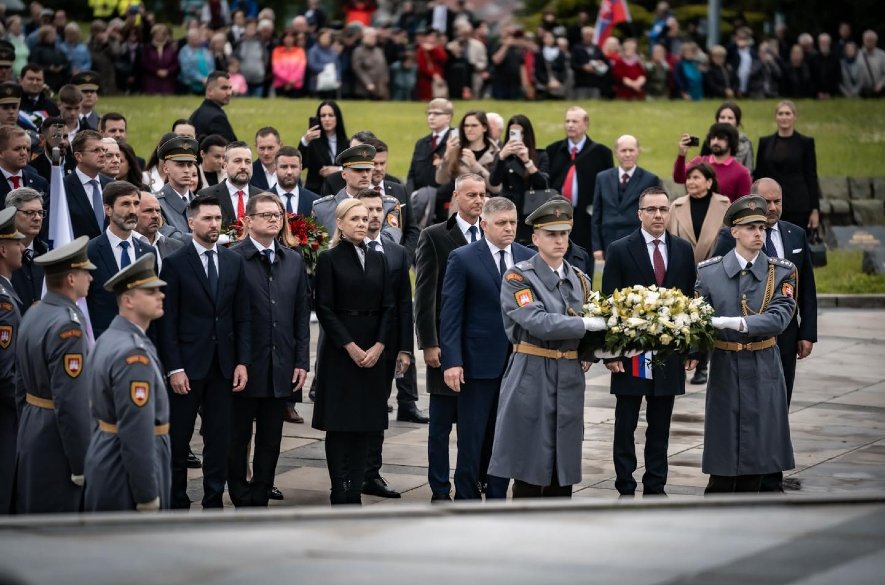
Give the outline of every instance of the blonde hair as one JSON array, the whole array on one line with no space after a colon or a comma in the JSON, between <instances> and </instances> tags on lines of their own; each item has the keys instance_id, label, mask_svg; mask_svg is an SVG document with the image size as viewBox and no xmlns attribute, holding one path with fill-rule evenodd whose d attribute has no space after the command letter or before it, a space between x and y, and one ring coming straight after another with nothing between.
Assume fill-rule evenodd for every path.
<instances>
[{"instance_id":1,"label":"blonde hair","mask_svg":"<svg viewBox=\"0 0 885 585\"><path fill-rule=\"evenodd\" d=\"M344 219L349 211L357 206L361 206L365 208L365 206L360 199L352 198L348 198L339 203L336 209L336 224L338 220ZM340 242L342 237L340 228L338 230L336 225L336 231L330 243L330 248L335 247Z\"/></svg>"}]
</instances>

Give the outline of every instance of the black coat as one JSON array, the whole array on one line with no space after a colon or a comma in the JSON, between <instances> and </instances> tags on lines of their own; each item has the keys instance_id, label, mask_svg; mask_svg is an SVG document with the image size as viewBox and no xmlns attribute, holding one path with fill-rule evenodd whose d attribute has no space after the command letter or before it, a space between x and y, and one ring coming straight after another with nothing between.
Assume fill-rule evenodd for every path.
<instances>
[{"instance_id":1,"label":"black coat","mask_svg":"<svg viewBox=\"0 0 885 585\"><path fill-rule=\"evenodd\" d=\"M217 246L218 290L215 299L210 293L205 269L193 243L189 243L164 259L160 278L166 281L164 307L165 313L160 322L161 355L166 372L183 369L190 379L201 380L208 376L213 359L217 355L220 372L225 378L232 379L235 366L240 364L249 365L251 361L251 315L247 284L245 278L245 264L241 255L221 246Z\"/></svg>"},{"instance_id":2,"label":"black coat","mask_svg":"<svg viewBox=\"0 0 885 585\"><path fill-rule=\"evenodd\" d=\"M415 323L418 345L420 349L440 347L439 337L442 289L450 251L468 244L457 224L456 216L454 214L449 220L428 227L421 232L416 253L416 274L414 303L415 311ZM441 368L427 367L427 391L432 394L455 395L444 382Z\"/></svg>"},{"instance_id":3,"label":"black coat","mask_svg":"<svg viewBox=\"0 0 885 585\"><path fill-rule=\"evenodd\" d=\"M194 125L198 141L211 134L219 134L230 142L236 141L237 137L222 107L212 100L204 99L200 106L190 115L190 122Z\"/></svg>"},{"instance_id":4,"label":"black coat","mask_svg":"<svg viewBox=\"0 0 885 585\"><path fill-rule=\"evenodd\" d=\"M517 230L517 238L520 243L528 242L531 238L532 228L524 223L526 215L523 211L525 193L530 190L543 190L548 187L549 175L549 161L547 152L540 149L537 153L537 173L525 176L525 166L517 156L511 156L505 159L496 156L489 178L489 184L493 186L502 185L500 195L512 200L516 206L518 215Z\"/></svg>"},{"instance_id":5,"label":"black coat","mask_svg":"<svg viewBox=\"0 0 885 585\"><path fill-rule=\"evenodd\" d=\"M117 298L115 293L106 291L102 285L120 270L106 232L102 232L99 236L93 239L88 243L87 252L90 261L96 266L96 270L91 273L92 277L87 298L87 304L93 332L96 339L108 328L112 320L118 313ZM132 237L135 259L152 252L156 257L157 252L153 247L143 242L137 237ZM155 260L154 270L157 270Z\"/></svg>"},{"instance_id":6,"label":"black coat","mask_svg":"<svg viewBox=\"0 0 885 585\"><path fill-rule=\"evenodd\" d=\"M322 193L324 177L320 175L320 169L324 166L335 165L334 158L349 146L349 142L343 141L339 138L336 144L336 150L335 157L331 156L329 149L329 143L324 133L320 137L312 141L306 146L299 142L298 148L302 155L303 167L307 172L307 176L304 183L306 188L316 193Z\"/></svg>"},{"instance_id":7,"label":"black coat","mask_svg":"<svg viewBox=\"0 0 885 585\"><path fill-rule=\"evenodd\" d=\"M252 167L252 176L250 182L251 185L263 192L271 192L272 185L268 185L267 177L265 174L263 165L260 160L254 160Z\"/></svg>"},{"instance_id":8,"label":"black coat","mask_svg":"<svg viewBox=\"0 0 885 585\"><path fill-rule=\"evenodd\" d=\"M239 396L246 397L268 397L287 398L291 396L293 372L295 368L309 370L310 335L309 326L310 317L308 279L301 255L288 248L275 244L274 264L270 265L249 238L236 246L231 249L243 258L245 266L245 277L251 313L251 344L252 356L248 374L248 384Z\"/></svg>"},{"instance_id":9,"label":"black coat","mask_svg":"<svg viewBox=\"0 0 885 585\"><path fill-rule=\"evenodd\" d=\"M21 170L22 178L21 187L28 187L36 190L42 194L45 202L48 199L49 193L49 186L48 181L41 176L37 170L28 165ZM8 180L0 179L0 200L5 201L5 196L13 189Z\"/></svg>"},{"instance_id":10,"label":"black coat","mask_svg":"<svg viewBox=\"0 0 885 585\"><path fill-rule=\"evenodd\" d=\"M418 140L415 145L406 181L406 185L409 192L428 186L434 187L438 186L435 179L436 168L433 164L434 157L443 158L447 140L449 136L448 131L439 137L436 147L432 149L432 133Z\"/></svg>"},{"instance_id":11,"label":"black coat","mask_svg":"<svg viewBox=\"0 0 885 585\"><path fill-rule=\"evenodd\" d=\"M219 200L222 213L222 223L226 225L231 223L238 218L232 202L227 180L227 178L217 184L200 190L197 194L199 196L213 196ZM247 202L249 197L262 193L264 190L258 188L249 183L248 188L247 196L244 202Z\"/></svg>"},{"instance_id":12,"label":"black coat","mask_svg":"<svg viewBox=\"0 0 885 585\"><path fill-rule=\"evenodd\" d=\"M820 192L816 164L815 139L794 132L789 141L788 156L783 160L774 160L775 142L783 139L774 134L760 138L757 153L756 165L753 174L754 181L766 177L771 178L779 183L783 192L783 214L787 218L810 213L812 210L819 209Z\"/></svg>"},{"instance_id":13,"label":"black coat","mask_svg":"<svg viewBox=\"0 0 885 585\"><path fill-rule=\"evenodd\" d=\"M35 170L49 185L51 181L51 162L48 156L44 153L39 153L30 161L29 166ZM63 175L71 174L76 166L76 161L70 148L65 151L63 158ZM47 196L49 192L47 186Z\"/></svg>"},{"instance_id":14,"label":"black coat","mask_svg":"<svg viewBox=\"0 0 885 585\"><path fill-rule=\"evenodd\" d=\"M43 292L44 273L42 267L34 263L32 259L49 251L47 242L39 238L35 238L33 245L33 255L30 261L24 260L20 269L13 271L11 281L14 289L22 303L21 311L22 315L34 304L42 298Z\"/></svg>"},{"instance_id":15,"label":"black coat","mask_svg":"<svg viewBox=\"0 0 885 585\"><path fill-rule=\"evenodd\" d=\"M649 286L656 284L654 271L641 230L637 230L631 234L614 242L608 248L602 282L602 292L607 295L617 289L637 285ZM653 379L649 380L633 377L631 373L631 359L623 359L625 373L611 374L611 393L617 395L667 396L685 394L685 372L683 364L684 356L676 354L667 358L662 366L654 366ZM666 273L663 284L663 288L677 288L690 298L694 297L694 287L696 280L696 269L692 247L688 242L665 232L667 251Z\"/></svg>"},{"instance_id":16,"label":"black coat","mask_svg":"<svg viewBox=\"0 0 885 585\"><path fill-rule=\"evenodd\" d=\"M386 258L388 277L395 304L395 323L390 329L389 334L385 342L385 354L388 359L395 359L399 352L413 353L414 349L413 335L414 329L411 280L409 271L411 266L407 252L403 246L389 241L383 241L382 251Z\"/></svg>"},{"instance_id":17,"label":"black coat","mask_svg":"<svg viewBox=\"0 0 885 585\"><path fill-rule=\"evenodd\" d=\"M74 238L86 235L91 239L99 236L108 224L106 217L102 225L98 224L93 210L91 194L87 194L77 172L72 172L63 179ZM101 190L114 179L99 174L98 178ZM47 212L46 220L49 216L49 200L44 206ZM44 229L48 235L48 221L44 221Z\"/></svg>"},{"instance_id":18,"label":"black coat","mask_svg":"<svg viewBox=\"0 0 885 585\"><path fill-rule=\"evenodd\" d=\"M387 428L388 420L386 404L389 387L385 361L382 356L372 368L361 368L355 364L343 347L352 341L366 351L377 342L383 342L389 338L396 319L392 287L388 277L386 257L382 253L367 251L364 270L351 243L343 241L335 247L319 254L316 272L316 313L324 333L318 353L317 377L318 381L312 426L320 430L360 432L380 431Z\"/></svg>"},{"instance_id":19,"label":"black coat","mask_svg":"<svg viewBox=\"0 0 885 585\"><path fill-rule=\"evenodd\" d=\"M588 250L592 249L591 232L591 217L596 178L599 173L614 166L612 151L604 145L592 141L588 137L583 149L576 154L575 163L578 187L578 203L575 209L573 230L571 236L574 241ZM567 138L553 143L546 148L549 159L549 186L562 194L563 184L572 163Z\"/></svg>"}]
</instances>

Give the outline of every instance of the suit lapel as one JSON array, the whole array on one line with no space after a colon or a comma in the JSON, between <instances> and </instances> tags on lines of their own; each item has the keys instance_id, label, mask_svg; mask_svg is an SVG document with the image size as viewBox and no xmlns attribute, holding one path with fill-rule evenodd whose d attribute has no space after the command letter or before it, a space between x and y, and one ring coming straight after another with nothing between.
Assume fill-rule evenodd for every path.
<instances>
[{"instance_id":1,"label":"suit lapel","mask_svg":"<svg viewBox=\"0 0 885 585\"><path fill-rule=\"evenodd\" d=\"M91 204L90 196L86 192L76 173L69 175L74 179L70 182L72 188L67 190L68 207L72 212L72 217L74 208L80 208L80 214L89 222L92 229L96 232L100 232L101 229L96 220L95 214Z\"/></svg>"},{"instance_id":2,"label":"suit lapel","mask_svg":"<svg viewBox=\"0 0 885 585\"><path fill-rule=\"evenodd\" d=\"M476 251L481 262L492 279L498 291L500 291L501 287L502 276L499 271L496 258L494 258L489 247L484 240L483 244L476 246Z\"/></svg>"},{"instance_id":3,"label":"suit lapel","mask_svg":"<svg viewBox=\"0 0 885 585\"><path fill-rule=\"evenodd\" d=\"M192 269L197 276L196 277L201 284L209 300L215 303L215 297L209 289L208 278L198 253L196 249L193 245L189 245L189 249L187 253L187 257ZM219 279L224 277L220 274L219 274ZM219 267L221 264L219 260ZM220 270L219 272L225 272Z\"/></svg>"},{"instance_id":4,"label":"suit lapel","mask_svg":"<svg viewBox=\"0 0 885 585\"><path fill-rule=\"evenodd\" d=\"M225 180L216 185L214 195L219 201L224 217L228 218L228 222L233 222L236 218L236 212L233 207L226 178Z\"/></svg>"},{"instance_id":5,"label":"suit lapel","mask_svg":"<svg viewBox=\"0 0 885 585\"><path fill-rule=\"evenodd\" d=\"M102 233L99 237L97 247L98 247L99 257L109 275L116 274L119 270L110 242L106 234Z\"/></svg>"},{"instance_id":6,"label":"suit lapel","mask_svg":"<svg viewBox=\"0 0 885 585\"><path fill-rule=\"evenodd\" d=\"M804 249L805 245L804 242L800 242L798 237L794 233L791 228L787 227L784 222L779 221L778 225L785 258L798 267L801 265L801 256L802 252L796 253L793 252L794 249Z\"/></svg>"},{"instance_id":7,"label":"suit lapel","mask_svg":"<svg viewBox=\"0 0 885 585\"><path fill-rule=\"evenodd\" d=\"M635 231L629 248L630 252L645 281L650 284L656 283L654 271L648 253L648 249L641 231Z\"/></svg>"},{"instance_id":8,"label":"suit lapel","mask_svg":"<svg viewBox=\"0 0 885 585\"><path fill-rule=\"evenodd\" d=\"M453 219L452 224L448 228L448 235L451 240L455 243L456 247L467 245L468 242L461 231L457 221Z\"/></svg>"}]
</instances>

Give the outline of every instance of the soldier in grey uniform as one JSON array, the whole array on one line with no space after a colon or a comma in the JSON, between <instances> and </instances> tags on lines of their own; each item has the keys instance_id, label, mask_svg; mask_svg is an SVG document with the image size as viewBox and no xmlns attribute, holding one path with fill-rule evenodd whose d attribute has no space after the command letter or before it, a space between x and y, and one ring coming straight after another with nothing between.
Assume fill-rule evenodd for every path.
<instances>
[{"instance_id":1,"label":"soldier in grey uniform","mask_svg":"<svg viewBox=\"0 0 885 585\"><path fill-rule=\"evenodd\" d=\"M171 446L169 434L169 400L156 348L145 333L152 321L162 317L164 293L159 289L166 284L155 274L153 254L148 253L116 274L103 285L105 289L117 295L119 313L98 340L88 359L92 414L99 424L93 431L85 461L85 511L153 511L170 508L171 486Z\"/></svg>"},{"instance_id":2,"label":"soldier in grey uniform","mask_svg":"<svg viewBox=\"0 0 885 585\"><path fill-rule=\"evenodd\" d=\"M15 401L15 349L21 316L20 310L21 302L12 285L11 280L12 273L22 266L23 243L24 235L17 231L15 222L17 209L13 207L8 207L0 211L0 515L12 512L12 498L14 485L17 425L17 411Z\"/></svg>"},{"instance_id":3,"label":"soldier in grey uniform","mask_svg":"<svg viewBox=\"0 0 885 585\"><path fill-rule=\"evenodd\" d=\"M166 170L167 176L167 183L156 195L165 224L160 229L165 236L180 240L187 241L190 231L187 219L187 209L189 201L195 196L187 185L186 179L196 172L197 153L199 149L197 141L186 136L176 136L163 143L158 147L158 158Z\"/></svg>"},{"instance_id":4,"label":"soldier in grey uniform","mask_svg":"<svg viewBox=\"0 0 885 585\"><path fill-rule=\"evenodd\" d=\"M514 348L502 381L489 475L514 479L513 497L571 497L572 485L581 481L581 452L585 382L584 372L589 368L589 363L578 361L578 346L586 331L602 331L607 327L602 317L581 317L582 307L589 295L591 282L563 259L569 244L569 235L573 225L573 206L564 198L556 197L538 208L524 221L535 228L532 239L539 252L532 259L518 263L505 273L501 291L501 303L505 331Z\"/></svg>"},{"instance_id":5,"label":"soldier in grey uniform","mask_svg":"<svg viewBox=\"0 0 885 585\"><path fill-rule=\"evenodd\" d=\"M336 229L336 210L339 203L344 200L355 196L361 189L370 188L376 150L370 144L359 144L342 151L336 158L336 164L342 167L342 173L346 186L336 194L320 198L313 202L312 214L327 230L331 239ZM398 199L392 196L382 195L384 218L381 236L398 244L402 243L403 212Z\"/></svg>"},{"instance_id":6,"label":"soldier in grey uniform","mask_svg":"<svg viewBox=\"0 0 885 585\"><path fill-rule=\"evenodd\" d=\"M22 320L16 347L16 399L20 412L17 451L16 508L19 513L79 512L81 502L85 455L93 422L89 413L88 376L84 375L84 363L89 350L89 344L83 324L84 318L75 301L86 296L92 279L90 272L96 269L87 256L88 236L82 236L71 242L38 257L33 261L44 269L47 292L42 301L29 309Z\"/></svg>"},{"instance_id":7,"label":"soldier in grey uniform","mask_svg":"<svg viewBox=\"0 0 885 585\"><path fill-rule=\"evenodd\" d=\"M766 235L766 200L758 195L747 195L733 202L725 214L724 225L730 228L736 243L735 249L722 256L717 256L699 264L696 293L706 299L716 310L712 325L718 330L711 360L706 397L704 445L702 468L710 477L705 493L736 492L758 492L763 475L793 469L794 461L789 429L787 395L782 365L776 339L788 326L796 309L797 274L795 266L787 260L767 257L762 250Z\"/></svg>"}]
</instances>

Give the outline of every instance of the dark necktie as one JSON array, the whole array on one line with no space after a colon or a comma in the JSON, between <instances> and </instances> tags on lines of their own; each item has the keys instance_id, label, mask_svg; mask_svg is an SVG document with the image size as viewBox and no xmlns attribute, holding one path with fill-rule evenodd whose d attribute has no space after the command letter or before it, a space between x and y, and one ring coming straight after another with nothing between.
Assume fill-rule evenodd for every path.
<instances>
[{"instance_id":1,"label":"dark necktie","mask_svg":"<svg viewBox=\"0 0 885 585\"><path fill-rule=\"evenodd\" d=\"M99 182L94 179L88 182L92 191L92 204L97 223L100 229L104 224L104 211L101 193L99 187Z\"/></svg>"},{"instance_id":2,"label":"dark necktie","mask_svg":"<svg viewBox=\"0 0 885 585\"><path fill-rule=\"evenodd\" d=\"M378 242L376 241L370 241L368 244L369 249L373 251L380 252L378 248Z\"/></svg>"},{"instance_id":3,"label":"dark necktie","mask_svg":"<svg viewBox=\"0 0 885 585\"><path fill-rule=\"evenodd\" d=\"M128 251L130 244L128 241L120 241L119 245L121 249L121 255L119 264L120 270L129 266L131 262Z\"/></svg>"},{"instance_id":4,"label":"dark necktie","mask_svg":"<svg viewBox=\"0 0 885 585\"><path fill-rule=\"evenodd\" d=\"M23 262L26 264L31 264L33 260L33 250L28 248L26 248L23 253Z\"/></svg>"},{"instance_id":5,"label":"dark necktie","mask_svg":"<svg viewBox=\"0 0 885 585\"><path fill-rule=\"evenodd\" d=\"M622 190L625 189L629 181L629 174L625 172L622 176L621 181L621 186Z\"/></svg>"},{"instance_id":6,"label":"dark necktie","mask_svg":"<svg viewBox=\"0 0 885 585\"><path fill-rule=\"evenodd\" d=\"M218 272L214 260L215 250L207 250L205 253L207 260L207 272L209 289L213 300L216 300L218 283Z\"/></svg>"},{"instance_id":7,"label":"dark necktie","mask_svg":"<svg viewBox=\"0 0 885 585\"><path fill-rule=\"evenodd\" d=\"M286 199L286 209L287 213L294 213L294 208L293 210L292 204L293 194L290 192L288 192L283 195Z\"/></svg>"},{"instance_id":8,"label":"dark necktie","mask_svg":"<svg viewBox=\"0 0 885 585\"><path fill-rule=\"evenodd\" d=\"M666 271L663 256L660 250L659 246L662 240L656 239L653 241L655 248L653 255L653 264L656 282L658 286L662 286L665 278Z\"/></svg>"},{"instance_id":9,"label":"dark necktie","mask_svg":"<svg viewBox=\"0 0 885 585\"><path fill-rule=\"evenodd\" d=\"M83 129L90 129L90 127L87 116L81 116L80 121L80 128Z\"/></svg>"},{"instance_id":10,"label":"dark necktie","mask_svg":"<svg viewBox=\"0 0 885 585\"><path fill-rule=\"evenodd\" d=\"M773 241L772 236L772 228L766 228L766 232L765 251L766 255L771 258L778 258L777 250Z\"/></svg>"},{"instance_id":11,"label":"dark necktie","mask_svg":"<svg viewBox=\"0 0 885 585\"><path fill-rule=\"evenodd\" d=\"M436 134L433 134L431 140L431 151L435 151L438 144L438 138Z\"/></svg>"},{"instance_id":12,"label":"dark necktie","mask_svg":"<svg viewBox=\"0 0 885 585\"><path fill-rule=\"evenodd\" d=\"M505 251L500 249L499 254L499 270L502 276L506 272L507 268L505 260Z\"/></svg>"},{"instance_id":13,"label":"dark necktie","mask_svg":"<svg viewBox=\"0 0 885 585\"><path fill-rule=\"evenodd\" d=\"M267 260L268 264L272 264L273 258L273 252L272 250L268 248L269 249L265 249L261 252Z\"/></svg>"},{"instance_id":14,"label":"dark necktie","mask_svg":"<svg viewBox=\"0 0 885 585\"><path fill-rule=\"evenodd\" d=\"M470 226L468 231L470 232L470 242L476 242L478 238L478 228L475 226Z\"/></svg>"}]
</instances>

